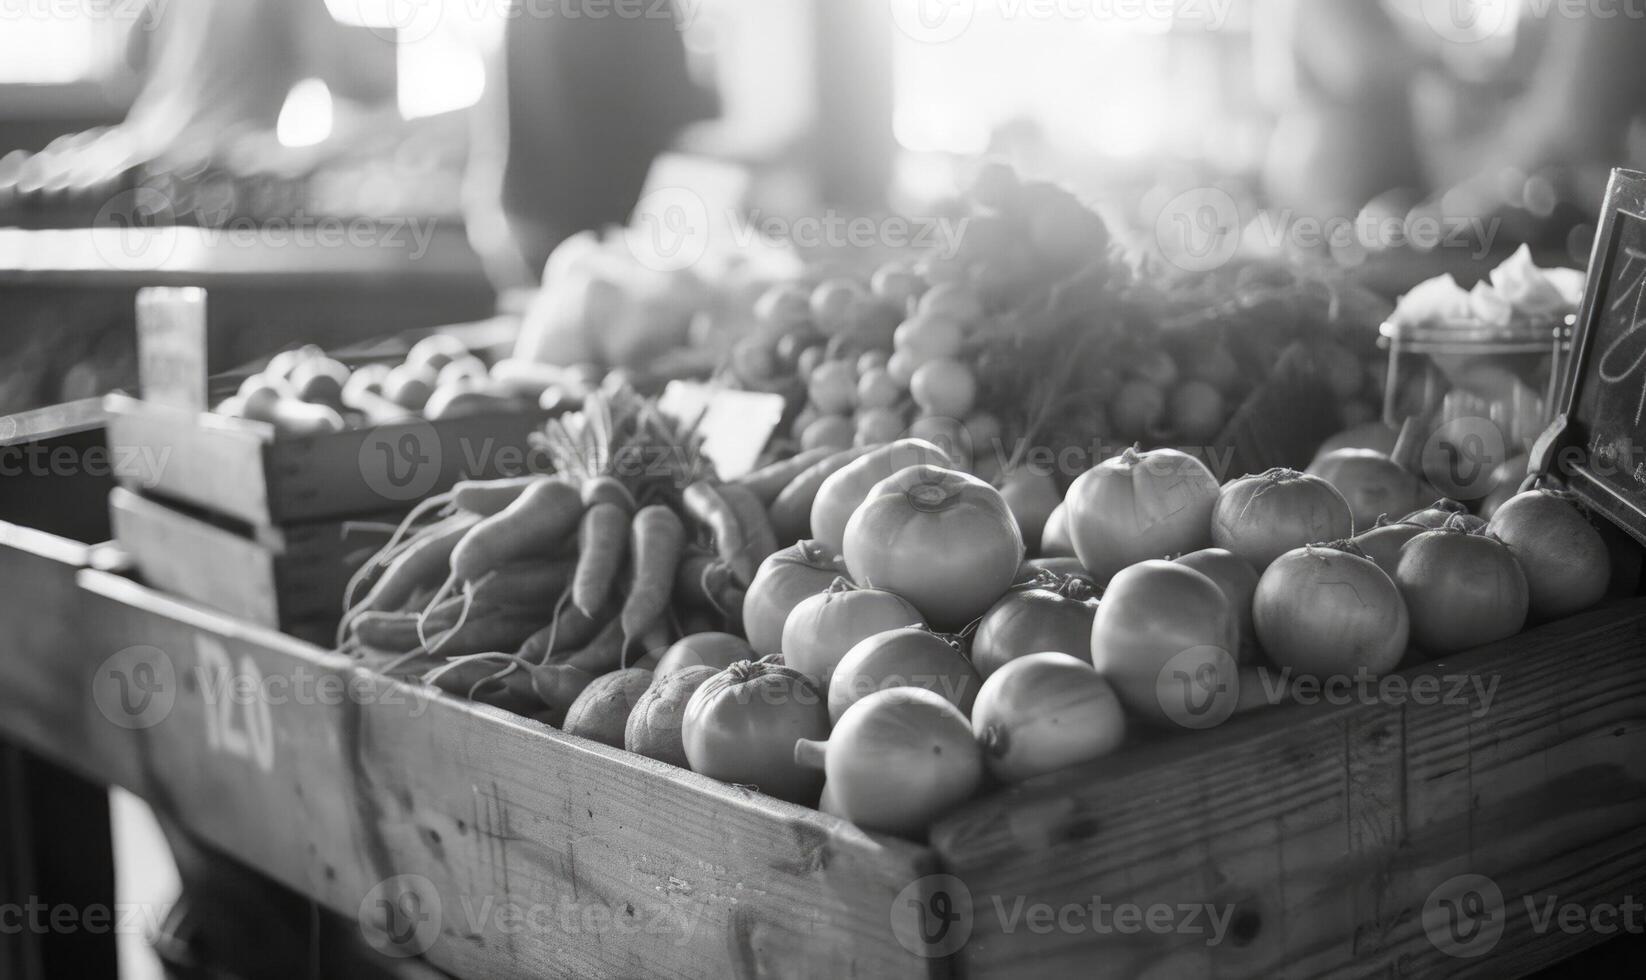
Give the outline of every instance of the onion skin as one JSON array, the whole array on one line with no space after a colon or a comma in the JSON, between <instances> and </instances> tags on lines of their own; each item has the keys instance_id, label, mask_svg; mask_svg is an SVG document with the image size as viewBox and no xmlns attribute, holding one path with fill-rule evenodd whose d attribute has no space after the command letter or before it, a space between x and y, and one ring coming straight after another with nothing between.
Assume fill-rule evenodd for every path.
<instances>
[{"instance_id":1,"label":"onion skin","mask_svg":"<svg viewBox=\"0 0 1646 980\"><path fill-rule=\"evenodd\" d=\"M1132 716L1160 728L1213 727L1229 717L1238 688L1238 628L1235 614L1222 590L1210 578L1186 566L1164 561L1148 561L1129 567L1116 576L1099 607L1092 634L1092 664L1109 681ZM1210 670L1193 718L1185 718L1174 698L1185 694L1166 674L1198 677Z\"/></svg>"},{"instance_id":2,"label":"onion skin","mask_svg":"<svg viewBox=\"0 0 1646 980\"><path fill-rule=\"evenodd\" d=\"M1071 583L1066 579L1061 590L1050 584L1033 584L1017 588L1007 594L983 617L973 637L971 652L972 664L984 680L1013 660L1036 653L1059 652L1087 661L1090 656L1091 635L1098 605L1083 581L1077 579Z\"/></svg>"},{"instance_id":3,"label":"onion skin","mask_svg":"<svg viewBox=\"0 0 1646 980\"><path fill-rule=\"evenodd\" d=\"M1125 741L1126 714L1114 689L1084 661L1063 653L1038 653L1012 661L988 679L973 711L972 730L984 747L984 761L992 775L1003 782L1016 783L1051 772L1090 762L1114 752Z\"/></svg>"},{"instance_id":4,"label":"onion skin","mask_svg":"<svg viewBox=\"0 0 1646 980\"><path fill-rule=\"evenodd\" d=\"M985 773L982 752L964 715L945 699L927 690L903 688L877 692L850 707L825 743L815 740L800 741L793 747L797 764L814 767L821 761L827 780L828 811L871 831L919 839L933 823L976 794Z\"/></svg>"},{"instance_id":5,"label":"onion skin","mask_svg":"<svg viewBox=\"0 0 1646 980\"><path fill-rule=\"evenodd\" d=\"M1407 515L1402 522L1417 525L1430 530L1439 529L1447 526L1457 518L1462 518L1463 522L1460 527L1471 532L1477 532L1485 528L1487 522L1472 515L1466 506L1454 500L1442 499L1430 506Z\"/></svg>"},{"instance_id":6,"label":"onion skin","mask_svg":"<svg viewBox=\"0 0 1646 980\"><path fill-rule=\"evenodd\" d=\"M846 529L845 560L855 581L900 595L921 612L927 622L940 629L957 633L984 614L1012 585L1026 553L1016 520L998 491L969 474L928 466L913 466L875 485L851 519Z\"/></svg>"},{"instance_id":7,"label":"onion skin","mask_svg":"<svg viewBox=\"0 0 1646 980\"><path fill-rule=\"evenodd\" d=\"M783 629L789 614L802 599L827 591L835 580L847 574L844 563L837 557L829 557L816 542L804 541L768 556L760 566L745 596L743 611L744 629L751 646L760 657L781 654Z\"/></svg>"},{"instance_id":8,"label":"onion skin","mask_svg":"<svg viewBox=\"0 0 1646 980\"><path fill-rule=\"evenodd\" d=\"M1461 652L1511 637L1523 629L1529 613L1529 586L1523 570L1506 545L1491 537L1455 530L1437 530L1418 535L1403 548L1395 580L1410 612L1412 640L1426 654L1437 656Z\"/></svg>"},{"instance_id":9,"label":"onion skin","mask_svg":"<svg viewBox=\"0 0 1646 980\"><path fill-rule=\"evenodd\" d=\"M1195 458L1170 449L1140 454L1130 449L1120 457L1103 462L1078 478L1070 489L1065 502L1070 533L1077 556L1100 585L1106 585L1119 571L1138 562L1186 553L1211 546L1210 521L1219 496L1218 482L1207 467Z\"/></svg>"},{"instance_id":10,"label":"onion skin","mask_svg":"<svg viewBox=\"0 0 1646 980\"><path fill-rule=\"evenodd\" d=\"M1359 548L1392 579L1396 576L1402 549L1407 543L1428 529L1420 525L1402 522L1382 525L1359 535L1352 542Z\"/></svg>"},{"instance_id":11,"label":"onion skin","mask_svg":"<svg viewBox=\"0 0 1646 980\"><path fill-rule=\"evenodd\" d=\"M1285 554L1265 571L1254 599L1254 625L1262 647L1274 665L1317 678L1352 676L1363 669L1375 676L1397 669L1407 649L1410 633L1410 618L1403 599L1393 580L1372 560L1330 548L1307 547Z\"/></svg>"},{"instance_id":12,"label":"onion skin","mask_svg":"<svg viewBox=\"0 0 1646 980\"><path fill-rule=\"evenodd\" d=\"M1267 473L1234 481L1223 488L1214 512L1211 531L1214 546L1230 551L1248 561L1260 573L1280 556L1299 547L1347 539L1353 534L1353 513L1341 494L1323 479L1287 470L1272 470Z\"/></svg>"},{"instance_id":13,"label":"onion skin","mask_svg":"<svg viewBox=\"0 0 1646 980\"><path fill-rule=\"evenodd\" d=\"M880 590L853 588L841 581L829 591L802 601L789 616L784 631L783 662L810 677L820 692L827 692L835 666L859 642L884 631L927 625L917 610L900 596Z\"/></svg>"},{"instance_id":14,"label":"onion skin","mask_svg":"<svg viewBox=\"0 0 1646 980\"><path fill-rule=\"evenodd\" d=\"M823 698L811 681L795 669L768 661L735 664L701 684L688 700L682 719L682 741L691 770L728 783L757 786L762 793L802 805L815 804L822 789L822 775L794 764L794 743L801 739L826 739L830 726Z\"/></svg>"},{"instance_id":15,"label":"onion skin","mask_svg":"<svg viewBox=\"0 0 1646 980\"><path fill-rule=\"evenodd\" d=\"M1052 514L1063 502L1052 476L1025 468L1019 468L1003 475L995 484L1017 522L1028 554L1040 554L1043 545L1042 536Z\"/></svg>"},{"instance_id":16,"label":"onion skin","mask_svg":"<svg viewBox=\"0 0 1646 980\"><path fill-rule=\"evenodd\" d=\"M1567 617L1602 602L1610 586L1610 556L1604 539L1566 496L1546 491L1533 491L1512 498L1495 512L1488 530L1505 543L1520 565L1528 581L1531 617L1542 622Z\"/></svg>"},{"instance_id":17,"label":"onion skin","mask_svg":"<svg viewBox=\"0 0 1646 980\"><path fill-rule=\"evenodd\" d=\"M1077 558L1069 528L1067 502L1059 504L1052 512L1047 521L1040 539L1040 557L1044 559L1061 558Z\"/></svg>"},{"instance_id":18,"label":"onion skin","mask_svg":"<svg viewBox=\"0 0 1646 980\"><path fill-rule=\"evenodd\" d=\"M905 439L875 449L826 478L814 499L811 520L813 535L820 547L829 554L843 554L847 525L870 492L881 482L909 467L926 465L948 467L953 463L949 455L936 445L923 439Z\"/></svg>"},{"instance_id":19,"label":"onion skin","mask_svg":"<svg viewBox=\"0 0 1646 980\"><path fill-rule=\"evenodd\" d=\"M932 691L952 703L968 717L983 681L969 660L950 642L925 629L900 629L877 634L857 643L840 662L833 673L827 693L830 719L836 725L852 705L881 690L916 688Z\"/></svg>"},{"instance_id":20,"label":"onion skin","mask_svg":"<svg viewBox=\"0 0 1646 980\"><path fill-rule=\"evenodd\" d=\"M1259 582L1259 575L1256 569L1244 559L1224 549L1212 548L1194 552L1177 559L1177 563L1193 569L1210 578L1220 589L1228 599L1236 617L1239 635L1238 663L1244 664L1255 662L1258 656L1258 645L1253 625L1253 602Z\"/></svg>"},{"instance_id":21,"label":"onion skin","mask_svg":"<svg viewBox=\"0 0 1646 980\"><path fill-rule=\"evenodd\" d=\"M1322 478L1338 490L1350 507L1355 529L1373 528L1380 518L1404 515L1421 505L1421 485L1419 479L1386 455L1370 450L1345 449L1326 455L1309 467L1308 474Z\"/></svg>"}]
</instances>

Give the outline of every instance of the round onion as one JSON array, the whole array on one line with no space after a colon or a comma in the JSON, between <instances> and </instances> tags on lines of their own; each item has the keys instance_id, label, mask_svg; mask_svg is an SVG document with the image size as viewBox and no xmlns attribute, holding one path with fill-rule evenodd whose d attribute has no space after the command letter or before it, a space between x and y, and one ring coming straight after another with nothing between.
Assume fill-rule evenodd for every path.
<instances>
[{"instance_id":1,"label":"round onion","mask_svg":"<svg viewBox=\"0 0 1646 980\"><path fill-rule=\"evenodd\" d=\"M910 837L922 836L930 824L973 796L981 785L984 770L982 753L963 714L950 701L924 689L897 689L870 694L844 714L826 742L810 739L799 740L792 749L797 763L826 773L827 810L868 830Z\"/></svg>"},{"instance_id":2,"label":"round onion","mask_svg":"<svg viewBox=\"0 0 1646 980\"><path fill-rule=\"evenodd\" d=\"M825 738L829 728L827 712L820 693L800 671L768 661L736 663L707 680L691 695L682 717L681 736L685 755L693 771L733 784L753 785L766 794L805 806L816 802L823 782L818 774L795 764L793 746L797 740Z\"/></svg>"},{"instance_id":3,"label":"round onion","mask_svg":"<svg viewBox=\"0 0 1646 980\"><path fill-rule=\"evenodd\" d=\"M1223 487L1211 524L1212 543L1247 560L1260 573L1280 556L1298 547L1345 539L1353 533L1353 515L1341 494L1322 478L1278 468L1261 475L1244 477Z\"/></svg>"},{"instance_id":4,"label":"round onion","mask_svg":"<svg viewBox=\"0 0 1646 980\"><path fill-rule=\"evenodd\" d=\"M668 648L654 666L654 683L660 682L671 673L694 666L708 666L720 670L738 662L759 659L746 641L734 635L718 632L704 632L686 636Z\"/></svg>"},{"instance_id":5,"label":"round onion","mask_svg":"<svg viewBox=\"0 0 1646 980\"><path fill-rule=\"evenodd\" d=\"M844 562L837 557L830 557L817 542L803 541L767 557L761 564L746 593L742 611L744 627L750 646L762 657L781 653L784 626L790 613L800 601L828 590L835 580L846 574Z\"/></svg>"},{"instance_id":6,"label":"round onion","mask_svg":"<svg viewBox=\"0 0 1646 980\"><path fill-rule=\"evenodd\" d=\"M1463 518L1462 527L1472 532L1484 529L1486 525L1485 521L1473 516L1466 505L1454 500L1442 499L1423 509L1414 512L1406 516L1403 522L1417 525L1430 530L1446 527L1456 518Z\"/></svg>"},{"instance_id":7,"label":"round onion","mask_svg":"<svg viewBox=\"0 0 1646 980\"><path fill-rule=\"evenodd\" d=\"M803 600L795 606L785 624L782 647L784 662L803 673L816 683L821 691L827 691L832 674L839 661L859 642L878 633L906 627L926 625L918 611L904 599L891 593L872 589L857 589L841 578L827 591Z\"/></svg>"},{"instance_id":8,"label":"round onion","mask_svg":"<svg viewBox=\"0 0 1646 980\"><path fill-rule=\"evenodd\" d=\"M1313 677L1351 676L1363 669L1376 676L1395 669L1406 651L1410 629L1409 614L1394 581L1372 560L1330 547L1311 546L1292 551L1275 561L1262 575L1254 601L1254 626L1263 649L1274 664Z\"/></svg>"},{"instance_id":9,"label":"round onion","mask_svg":"<svg viewBox=\"0 0 1646 980\"><path fill-rule=\"evenodd\" d=\"M1077 558L1068 524L1068 511L1066 503L1061 503L1051 512L1041 536L1040 557L1045 558Z\"/></svg>"},{"instance_id":10,"label":"round onion","mask_svg":"<svg viewBox=\"0 0 1646 980\"><path fill-rule=\"evenodd\" d=\"M1046 652L1017 659L1001 668L985 682L972 715L972 730L984 747L984 759L990 773L1004 782L1013 783L1098 759L1115 751L1125 739L1125 713L1113 687L1086 662L1063 653Z\"/></svg>"},{"instance_id":11,"label":"round onion","mask_svg":"<svg viewBox=\"0 0 1646 980\"><path fill-rule=\"evenodd\" d=\"M1057 652L1085 659L1090 657L1090 638L1098 604L1091 583L1083 578L1042 575L1010 591L982 619L974 635L971 651L972 664L984 680L1013 660L1036 653Z\"/></svg>"},{"instance_id":12,"label":"round onion","mask_svg":"<svg viewBox=\"0 0 1646 980\"><path fill-rule=\"evenodd\" d=\"M1408 513L1421 504L1419 479L1386 455L1371 450L1345 449L1324 456L1309 467L1308 473L1323 479L1337 489L1349 505L1355 528L1371 528L1383 517L1397 517Z\"/></svg>"},{"instance_id":13,"label":"round onion","mask_svg":"<svg viewBox=\"0 0 1646 980\"><path fill-rule=\"evenodd\" d=\"M1017 522L1028 554L1040 554L1043 545L1042 536L1052 514L1063 503L1055 482L1049 474L1039 473L1027 468L1018 468L1002 475L995 483Z\"/></svg>"},{"instance_id":14,"label":"round onion","mask_svg":"<svg viewBox=\"0 0 1646 980\"><path fill-rule=\"evenodd\" d=\"M1208 468L1196 458L1171 449L1145 453L1128 450L1119 457L1106 461L1081 476L1072 486L1066 500L1070 532L1077 555L1099 584L1106 585L1120 570L1136 563L1198 550L1210 545L1210 519L1219 495L1218 483Z\"/></svg>"},{"instance_id":15,"label":"round onion","mask_svg":"<svg viewBox=\"0 0 1646 980\"><path fill-rule=\"evenodd\" d=\"M969 714L982 682L973 666L952 643L925 629L907 628L880 633L858 642L835 667L827 692L830 717L835 724L853 704L876 692L896 688L919 688L932 691L953 703L964 713Z\"/></svg>"},{"instance_id":16,"label":"round onion","mask_svg":"<svg viewBox=\"0 0 1646 980\"><path fill-rule=\"evenodd\" d=\"M1393 579L1397 570L1402 549L1411 540L1429 529L1419 524L1403 522L1380 522L1378 526L1355 537L1352 541L1360 551Z\"/></svg>"},{"instance_id":17,"label":"round onion","mask_svg":"<svg viewBox=\"0 0 1646 980\"><path fill-rule=\"evenodd\" d=\"M1524 572L1506 545L1494 538L1457 529L1443 529L1419 534L1403 548L1395 579L1410 613L1412 638L1417 647L1434 656L1455 653L1508 638L1521 631L1529 614L1529 586Z\"/></svg>"},{"instance_id":18,"label":"round onion","mask_svg":"<svg viewBox=\"0 0 1646 980\"><path fill-rule=\"evenodd\" d=\"M1518 495L1496 510L1488 530L1505 543L1520 565L1528 580L1531 616L1539 620L1552 620L1575 614L1603 600L1609 587L1611 562L1604 539L1577 508L1572 496L1540 490Z\"/></svg>"},{"instance_id":19,"label":"round onion","mask_svg":"<svg viewBox=\"0 0 1646 980\"><path fill-rule=\"evenodd\" d=\"M1259 580L1259 573L1248 561L1224 549L1212 548L1190 553L1177 559L1177 563L1196 570L1211 579L1227 597L1236 617L1240 637L1238 659L1243 664L1254 661L1258 654L1253 624L1252 604Z\"/></svg>"}]
</instances>

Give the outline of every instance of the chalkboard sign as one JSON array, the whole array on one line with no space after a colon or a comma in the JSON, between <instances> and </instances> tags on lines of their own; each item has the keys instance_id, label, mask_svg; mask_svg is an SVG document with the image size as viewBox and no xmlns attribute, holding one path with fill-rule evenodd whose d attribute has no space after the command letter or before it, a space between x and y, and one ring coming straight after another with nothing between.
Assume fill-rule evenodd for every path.
<instances>
[{"instance_id":1,"label":"chalkboard sign","mask_svg":"<svg viewBox=\"0 0 1646 980\"><path fill-rule=\"evenodd\" d=\"M1613 173L1590 264L1584 301L1574 336L1574 354L1564 390L1563 411L1539 445L1533 463L1535 472L1556 477L1593 507L1646 544L1646 174L1618 169Z\"/></svg>"}]
</instances>

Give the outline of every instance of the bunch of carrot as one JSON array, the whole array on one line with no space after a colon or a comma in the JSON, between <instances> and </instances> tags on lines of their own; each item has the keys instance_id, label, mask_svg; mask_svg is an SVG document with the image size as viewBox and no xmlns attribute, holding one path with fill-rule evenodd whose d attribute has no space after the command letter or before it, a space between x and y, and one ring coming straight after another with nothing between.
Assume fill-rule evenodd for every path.
<instances>
[{"instance_id":1,"label":"bunch of carrot","mask_svg":"<svg viewBox=\"0 0 1646 980\"><path fill-rule=\"evenodd\" d=\"M387 674L419 676L447 691L559 725L577 695L597 677L626 667L648 666L681 636L704 631L741 632L741 600L757 566L778 547L763 503L742 487L720 484L693 466L661 467L634 479L612 475L612 439L681 445L686 438L655 418L624 417L612 425L607 404L593 408L600 445L590 446L577 418L550 423L549 446L557 474L465 483L419 506L349 584L339 639L342 649Z\"/></svg>"}]
</instances>

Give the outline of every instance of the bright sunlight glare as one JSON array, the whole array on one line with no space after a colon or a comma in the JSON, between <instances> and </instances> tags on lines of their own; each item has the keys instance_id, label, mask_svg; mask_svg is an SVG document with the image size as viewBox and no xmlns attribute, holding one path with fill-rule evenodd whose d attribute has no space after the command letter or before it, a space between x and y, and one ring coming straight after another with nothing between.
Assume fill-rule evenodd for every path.
<instances>
[{"instance_id":1,"label":"bright sunlight glare","mask_svg":"<svg viewBox=\"0 0 1646 980\"><path fill-rule=\"evenodd\" d=\"M330 136L333 126L333 104L331 92L323 80L311 78L297 83L288 94L277 121L276 135L280 145L288 147L303 147L317 145Z\"/></svg>"}]
</instances>

